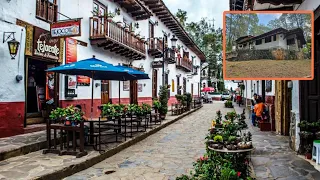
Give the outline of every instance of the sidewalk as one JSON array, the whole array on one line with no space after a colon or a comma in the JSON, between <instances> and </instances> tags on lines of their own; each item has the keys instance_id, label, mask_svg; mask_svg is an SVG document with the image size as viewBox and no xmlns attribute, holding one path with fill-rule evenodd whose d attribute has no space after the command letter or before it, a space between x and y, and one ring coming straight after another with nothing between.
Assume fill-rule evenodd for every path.
<instances>
[{"instance_id":1,"label":"sidewalk","mask_svg":"<svg viewBox=\"0 0 320 180\"><path fill-rule=\"evenodd\" d=\"M147 129L147 132L139 133L133 138L128 138L126 142L109 144L104 154L100 154L99 152L91 150L91 148L86 149L89 154L81 158L77 158L74 156L61 156L54 154L47 154L43 155L42 151L38 151L34 152L24 155L7 159L0 162L1 169L0 172L0 179L24 179L44 179L48 180L53 179L60 179L64 177L80 171L85 169L105 159L138 142L161 129L182 118L194 112L199 109L195 109L188 112L178 116L171 116L168 113L166 120L161 123L163 124L155 126L153 129ZM35 137L40 137L43 132L35 133ZM29 142L27 141L23 141L23 138L21 138L22 144ZM42 136L46 139L46 134Z\"/></svg>"},{"instance_id":2,"label":"sidewalk","mask_svg":"<svg viewBox=\"0 0 320 180\"><path fill-rule=\"evenodd\" d=\"M290 180L316 180L320 179L320 172L315 169L310 163L298 157L294 151L290 149L289 144L289 136L284 136L278 135L273 132L261 132L258 128L251 125L251 120L248 119L249 110L246 110L247 123L250 131L252 133L252 137L255 150L252 155L252 162L255 174L258 180L265 179ZM243 107L240 107L234 104L235 111L239 114L243 112Z\"/></svg>"}]
</instances>

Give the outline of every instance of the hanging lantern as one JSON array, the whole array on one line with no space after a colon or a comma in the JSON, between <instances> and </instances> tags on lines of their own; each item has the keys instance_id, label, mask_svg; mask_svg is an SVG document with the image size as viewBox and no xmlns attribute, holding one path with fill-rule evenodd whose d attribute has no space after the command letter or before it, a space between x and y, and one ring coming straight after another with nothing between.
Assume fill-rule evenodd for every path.
<instances>
[{"instance_id":1,"label":"hanging lantern","mask_svg":"<svg viewBox=\"0 0 320 180\"><path fill-rule=\"evenodd\" d=\"M20 43L19 42L15 40L14 33L16 32L4 32L3 37L3 43L7 42L8 44L9 52L12 60L15 59L16 56L18 52ZM6 41L10 38L12 39L10 41ZM6 34L10 34L7 37L6 36L5 38Z\"/></svg>"}]
</instances>

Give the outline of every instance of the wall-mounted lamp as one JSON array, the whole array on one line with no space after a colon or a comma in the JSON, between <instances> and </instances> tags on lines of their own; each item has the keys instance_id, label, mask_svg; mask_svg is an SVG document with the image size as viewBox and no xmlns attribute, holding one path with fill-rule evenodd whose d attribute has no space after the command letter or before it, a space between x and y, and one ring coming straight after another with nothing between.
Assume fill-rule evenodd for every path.
<instances>
[{"instance_id":1,"label":"wall-mounted lamp","mask_svg":"<svg viewBox=\"0 0 320 180\"><path fill-rule=\"evenodd\" d=\"M100 83L95 83L95 86L96 88L100 86Z\"/></svg>"},{"instance_id":2,"label":"wall-mounted lamp","mask_svg":"<svg viewBox=\"0 0 320 180\"><path fill-rule=\"evenodd\" d=\"M175 49L177 41L178 40L175 36L174 34L171 39L172 50L173 49Z\"/></svg>"},{"instance_id":3,"label":"wall-mounted lamp","mask_svg":"<svg viewBox=\"0 0 320 180\"><path fill-rule=\"evenodd\" d=\"M138 30L139 28L139 23L135 23L135 26Z\"/></svg>"},{"instance_id":4,"label":"wall-mounted lamp","mask_svg":"<svg viewBox=\"0 0 320 180\"><path fill-rule=\"evenodd\" d=\"M115 11L116 14L119 15L120 15L120 11L121 13L120 8L116 8Z\"/></svg>"},{"instance_id":5,"label":"wall-mounted lamp","mask_svg":"<svg viewBox=\"0 0 320 180\"><path fill-rule=\"evenodd\" d=\"M170 70L168 68L165 73L168 74L170 73Z\"/></svg>"},{"instance_id":6,"label":"wall-mounted lamp","mask_svg":"<svg viewBox=\"0 0 320 180\"><path fill-rule=\"evenodd\" d=\"M145 88L146 84L146 83L144 83L143 85Z\"/></svg>"},{"instance_id":7,"label":"wall-mounted lamp","mask_svg":"<svg viewBox=\"0 0 320 180\"><path fill-rule=\"evenodd\" d=\"M292 81L288 81L287 85L289 89L292 89L293 87L293 82Z\"/></svg>"},{"instance_id":8,"label":"wall-mounted lamp","mask_svg":"<svg viewBox=\"0 0 320 180\"><path fill-rule=\"evenodd\" d=\"M157 21L155 21L154 25L157 26L159 25L159 22Z\"/></svg>"},{"instance_id":9,"label":"wall-mounted lamp","mask_svg":"<svg viewBox=\"0 0 320 180\"><path fill-rule=\"evenodd\" d=\"M3 35L3 43L7 42L8 44L9 52L12 58L10 59L14 60L18 52L20 43L19 42L15 40L15 32L4 32Z\"/></svg>"},{"instance_id":10,"label":"wall-mounted lamp","mask_svg":"<svg viewBox=\"0 0 320 180\"><path fill-rule=\"evenodd\" d=\"M175 76L179 78L181 77L181 74L179 74L177 75Z\"/></svg>"}]
</instances>

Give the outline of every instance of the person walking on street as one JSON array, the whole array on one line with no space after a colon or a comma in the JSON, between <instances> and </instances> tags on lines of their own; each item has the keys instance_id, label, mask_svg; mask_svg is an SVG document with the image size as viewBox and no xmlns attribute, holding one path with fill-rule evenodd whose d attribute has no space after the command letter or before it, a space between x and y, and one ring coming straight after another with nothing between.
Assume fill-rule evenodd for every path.
<instances>
[{"instance_id":1,"label":"person walking on street","mask_svg":"<svg viewBox=\"0 0 320 180\"><path fill-rule=\"evenodd\" d=\"M255 106L257 102L256 102L258 97L256 93L254 93L254 95L251 100L251 114L252 112L251 116L252 124L253 126L257 125L255 123L256 115L254 111L254 106Z\"/></svg>"}]
</instances>

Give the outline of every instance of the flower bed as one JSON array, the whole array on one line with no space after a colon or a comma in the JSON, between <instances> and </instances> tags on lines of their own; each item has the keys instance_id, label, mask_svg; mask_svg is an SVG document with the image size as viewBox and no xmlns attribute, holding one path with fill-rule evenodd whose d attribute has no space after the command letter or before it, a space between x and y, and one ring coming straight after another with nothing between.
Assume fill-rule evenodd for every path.
<instances>
[{"instance_id":1,"label":"flower bed","mask_svg":"<svg viewBox=\"0 0 320 180\"><path fill-rule=\"evenodd\" d=\"M248 155L248 151L253 148L251 138L252 136L250 132L241 134L241 130L247 127L244 121L245 117L244 114L238 115L234 112L230 112L225 116L225 120L222 121L221 111L217 111L217 115L216 119L212 123L212 128L208 131L210 131L206 138L207 139L206 148L206 154L198 159L193 165L195 170L189 175L183 175L175 179L178 180L190 180L201 179L208 180L212 179L227 180L249 180L253 179L250 175L250 171ZM225 153L219 150L224 148L225 152L231 151L234 153ZM216 128L218 124L220 128ZM218 149L216 151L211 149Z\"/></svg>"},{"instance_id":2,"label":"flower bed","mask_svg":"<svg viewBox=\"0 0 320 180\"><path fill-rule=\"evenodd\" d=\"M228 100L224 103L224 104L226 108L233 108L234 107L232 103L232 101Z\"/></svg>"}]
</instances>

